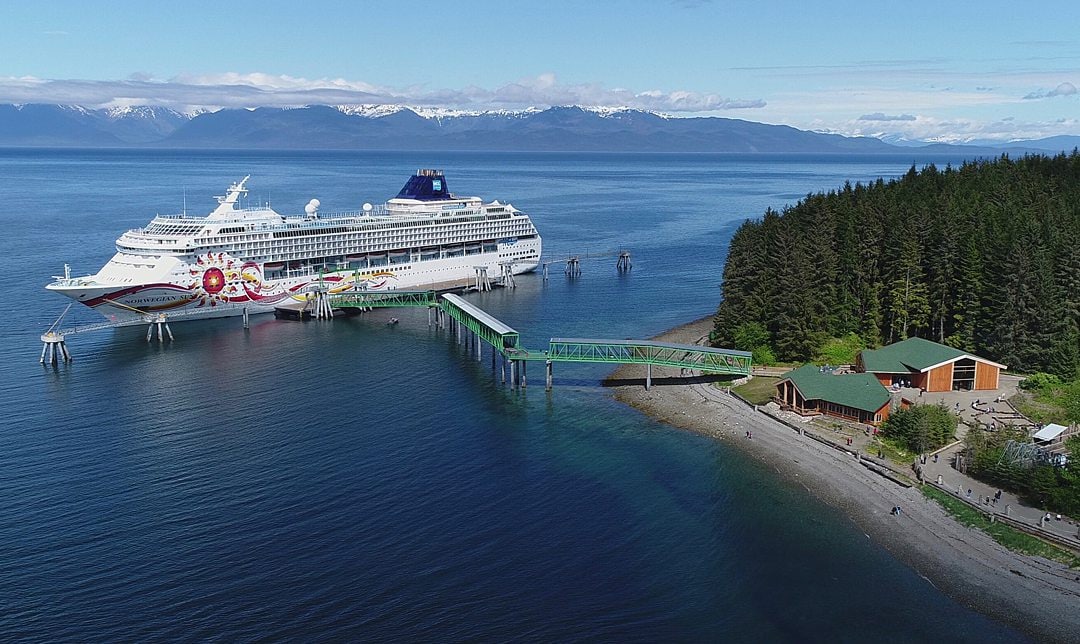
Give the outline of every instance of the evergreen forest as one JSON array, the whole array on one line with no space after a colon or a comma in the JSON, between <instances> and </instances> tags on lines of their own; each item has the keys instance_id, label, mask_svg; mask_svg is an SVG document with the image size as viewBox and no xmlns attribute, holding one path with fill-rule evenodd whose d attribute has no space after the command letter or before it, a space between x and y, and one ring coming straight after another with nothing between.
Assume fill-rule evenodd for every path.
<instances>
[{"instance_id":1,"label":"evergreen forest","mask_svg":"<svg viewBox=\"0 0 1080 644\"><path fill-rule=\"evenodd\" d=\"M1006 364L1015 372L1048 372L1070 381L1080 376L1080 151L1051 157L1036 155L965 162L960 168L913 167L899 179L844 186L834 191L809 195L781 212L767 210L761 219L745 221L733 236L723 273L723 298L716 314L712 342L793 362L814 360L828 343L856 335L864 346L874 347L917 335Z\"/></svg>"}]
</instances>

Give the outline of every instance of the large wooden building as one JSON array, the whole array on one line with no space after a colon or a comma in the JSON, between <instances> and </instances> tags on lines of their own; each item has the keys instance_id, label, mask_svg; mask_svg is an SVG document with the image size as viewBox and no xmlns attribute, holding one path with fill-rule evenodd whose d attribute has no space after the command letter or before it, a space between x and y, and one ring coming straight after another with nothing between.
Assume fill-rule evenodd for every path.
<instances>
[{"instance_id":1,"label":"large wooden building","mask_svg":"<svg viewBox=\"0 0 1080 644\"><path fill-rule=\"evenodd\" d=\"M901 384L931 392L945 392L955 390L994 390L998 388L1000 371L1007 366L916 336L875 350L866 349L858 355L856 367L858 371L873 374L883 386Z\"/></svg>"},{"instance_id":2,"label":"large wooden building","mask_svg":"<svg viewBox=\"0 0 1080 644\"><path fill-rule=\"evenodd\" d=\"M861 373L835 375L814 365L809 364L787 372L776 385L778 399L782 408L794 411L802 415L823 414L857 422L877 426L888 417L892 397L873 375Z\"/></svg>"}]
</instances>

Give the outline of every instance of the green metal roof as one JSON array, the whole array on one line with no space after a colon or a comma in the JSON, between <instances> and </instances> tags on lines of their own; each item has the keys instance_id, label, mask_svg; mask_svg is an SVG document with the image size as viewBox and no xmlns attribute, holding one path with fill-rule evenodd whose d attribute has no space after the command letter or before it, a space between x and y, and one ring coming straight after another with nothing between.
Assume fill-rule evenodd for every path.
<instances>
[{"instance_id":1,"label":"green metal roof","mask_svg":"<svg viewBox=\"0 0 1080 644\"><path fill-rule=\"evenodd\" d=\"M865 350L861 352L863 368L869 373L905 373L918 372L928 367L944 363L965 356L966 352L921 338L914 337L874 350Z\"/></svg>"},{"instance_id":2,"label":"green metal roof","mask_svg":"<svg viewBox=\"0 0 1080 644\"><path fill-rule=\"evenodd\" d=\"M891 396L872 373L860 373L836 375L822 372L819 366L808 364L786 373L780 380L791 380L806 400L821 400L869 412L876 412L889 402Z\"/></svg>"}]
</instances>

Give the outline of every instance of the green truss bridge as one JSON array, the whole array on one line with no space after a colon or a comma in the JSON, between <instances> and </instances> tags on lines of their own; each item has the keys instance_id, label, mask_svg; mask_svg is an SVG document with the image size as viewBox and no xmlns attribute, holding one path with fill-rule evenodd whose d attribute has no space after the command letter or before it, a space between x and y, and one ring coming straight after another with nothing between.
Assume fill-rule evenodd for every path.
<instances>
[{"instance_id":1,"label":"green truss bridge","mask_svg":"<svg viewBox=\"0 0 1080 644\"><path fill-rule=\"evenodd\" d=\"M625 340L570 338L551 338L547 350L532 350L521 347L519 332L456 294L437 295L434 291L380 291L376 292L351 292L328 296L332 308L355 309L397 307L427 307L429 312L429 324L449 329L459 343L465 344L480 361L485 345L489 347L493 366L500 361L504 383L509 369L511 386L525 386L527 362L545 362L547 388L551 387L553 362L616 364L640 364L646 366L646 387L651 387L651 366L660 366L695 370L713 374L751 375L751 356L749 352L644 340Z\"/></svg>"},{"instance_id":2,"label":"green truss bridge","mask_svg":"<svg viewBox=\"0 0 1080 644\"><path fill-rule=\"evenodd\" d=\"M349 291L342 293L329 295L331 308L346 309L390 308L405 307L436 307L440 305L436 291L428 291Z\"/></svg>"}]
</instances>

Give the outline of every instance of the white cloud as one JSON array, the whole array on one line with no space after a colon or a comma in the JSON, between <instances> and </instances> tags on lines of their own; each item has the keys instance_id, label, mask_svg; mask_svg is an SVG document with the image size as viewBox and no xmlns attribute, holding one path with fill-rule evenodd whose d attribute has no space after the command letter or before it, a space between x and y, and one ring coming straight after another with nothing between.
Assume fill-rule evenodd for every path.
<instances>
[{"instance_id":1,"label":"white cloud","mask_svg":"<svg viewBox=\"0 0 1080 644\"><path fill-rule=\"evenodd\" d=\"M817 129L854 136L889 137L899 137L912 140L947 143L967 143L975 141L993 141L1004 142L1018 140L1031 140L1066 134L1075 134L1080 126L1080 118L1059 118L1043 121L1023 120L1010 116L987 121L961 118L941 118L919 115L912 121L891 121L884 130L881 123L872 123L858 119Z\"/></svg>"},{"instance_id":2,"label":"white cloud","mask_svg":"<svg viewBox=\"0 0 1080 644\"><path fill-rule=\"evenodd\" d=\"M1025 95L1024 99L1029 100L1056 97L1057 96L1069 96L1077 94L1078 91L1075 85L1069 82L1062 82L1056 86L1053 90L1034 92Z\"/></svg>"},{"instance_id":3,"label":"white cloud","mask_svg":"<svg viewBox=\"0 0 1080 644\"><path fill-rule=\"evenodd\" d=\"M860 121L873 121L882 122L905 121L915 121L916 117L909 114L887 115L881 112L877 112L869 114L864 114L857 119Z\"/></svg>"},{"instance_id":4,"label":"white cloud","mask_svg":"<svg viewBox=\"0 0 1080 644\"><path fill-rule=\"evenodd\" d=\"M191 113L221 108L288 107L307 105L408 105L421 110L512 111L556 105L642 109L673 115L729 115L734 110L749 110L751 120L850 135L901 137L911 139L959 142L982 139L1009 140L1078 133L1080 122L1061 111L1071 106L1078 88L1061 78L1071 78L1078 70L1008 72L996 74L972 74L893 67L878 63L859 70L801 69L757 72L755 78L771 75L778 88L763 98L734 98L715 93L647 88L609 87L599 83L565 84L553 72L522 78L494 88L480 87L434 88L424 85L389 87L343 78L308 78L260 73L186 74L163 80L141 70L122 80L54 80L31 77L0 77L0 103L55 103L98 108L114 108L150 105ZM1056 100L1032 100L1023 96L1033 87L1054 88L1037 93L1039 98L1063 97Z\"/></svg>"},{"instance_id":5,"label":"white cloud","mask_svg":"<svg viewBox=\"0 0 1080 644\"><path fill-rule=\"evenodd\" d=\"M685 113L760 108L765 106L765 100L729 98L718 94L681 91L611 89L599 84L562 85L554 74L548 73L512 82L492 90L473 86L456 89L429 89L423 86L392 88L339 78L310 79L261 73L182 74L166 81L156 80L144 72L137 72L125 80L112 81L0 78L0 103L56 103L100 107L135 101L179 109L234 107L287 107L315 104L403 104L471 109L518 109L556 105L573 105L632 108L677 113Z\"/></svg>"}]
</instances>

